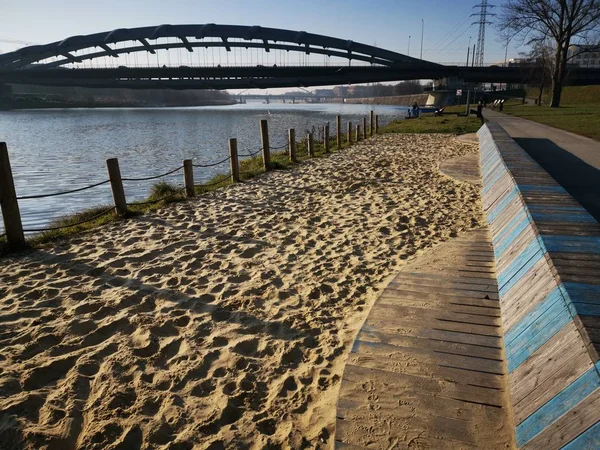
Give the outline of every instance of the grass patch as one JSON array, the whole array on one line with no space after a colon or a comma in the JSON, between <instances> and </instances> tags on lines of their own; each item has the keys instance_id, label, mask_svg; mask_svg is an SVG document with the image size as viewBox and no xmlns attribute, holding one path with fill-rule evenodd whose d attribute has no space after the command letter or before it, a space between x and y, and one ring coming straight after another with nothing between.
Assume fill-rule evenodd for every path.
<instances>
[{"instance_id":1,"label":"grass patch","mask_svg":"<svg viewBox=\"0 0 600 450\"><path fill-rule=\"evenodd\" d=\"M445 114L441 116L427 115L417 119L395 121L379 129L381 133L440 133L457 135L476 132L480 128L482 124L480 119L474 116L460 116L452 114Z\"/></svg>"},{"instance_id":2,"label":"grass patch","mask_svg":"<svg viewBox=\"0 0 600 450\"><path fill-rule=\"evenodd\" d=\"M566 105L559 108L551 108L547 106L505 105L503 113L527 119L594 139L600 141L600 104L591 105Z\"/></svg>"},{"instance_id":3,"label":"grass patch","mask_svg":"<svg viewBox=\"0 0 600 450\"><path fill-rule=\"evenodd\" d=\"M598 104L600 101L600 85L593 85L591 86L565 86L562 91L561 98L561 105L569 106L578 105L589 105ZM546 90L545 88L542 95L542 105L549 105L551 100L551 90L549 86ZM537 99L539 94L539 88L534 87L526 89L527 97Z\"/></svg>"}]
</instances>

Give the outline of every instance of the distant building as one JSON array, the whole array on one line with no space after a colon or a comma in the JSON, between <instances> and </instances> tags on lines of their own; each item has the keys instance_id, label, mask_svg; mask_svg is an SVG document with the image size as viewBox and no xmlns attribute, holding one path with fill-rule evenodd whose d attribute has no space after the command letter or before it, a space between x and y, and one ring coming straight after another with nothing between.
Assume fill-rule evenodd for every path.
<instances>
[{"instance_id":1,"label":"distant building","mask_svg":"<svg viewBox=\"0 0 600 450\"><path fill-rule=\"evenodd\" d=\"M332 89L332 90L335 96L338 97L346 97L348 94L348 87L346 86L337 86Z\"/></svg>"},{"instance_id":2,"label":"distant building","mask_svg":"<svg viewBox=\"0 0 600 450\"><path fill-rule=\"evenodd\" d=\"M314 92L315 95L319 97L333 97L334 95L333 89L316 89Z\"/></svg>"},{"instance_id":3,"label":"distant building","mask_svg":"<svg viewBox=\"0 0 600 450\"><path fill-rule=\"evenodd\" d=\"M568 50L569 63L584 68L600 68L600 44L598 45L571 45Z\"/></svg>"}]
</instances>

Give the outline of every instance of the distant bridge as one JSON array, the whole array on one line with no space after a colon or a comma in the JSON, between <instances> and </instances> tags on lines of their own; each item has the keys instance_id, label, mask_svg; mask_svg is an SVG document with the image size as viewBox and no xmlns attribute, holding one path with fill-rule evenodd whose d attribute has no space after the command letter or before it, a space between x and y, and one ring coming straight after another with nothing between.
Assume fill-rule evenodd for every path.
<instances>
[{"instance_id":1,"label":"distant bridge","mask_svg":"<svg viewBox=\"0 0 600 450\"><path fill-rule=\"evenodd\" d=\"M110 87L156 89L216 89L298 87L421 79L438 79L451 76L462 78L467 82L500 82L519 83L536 81L539 71L531 67L465 67L440 65L362 43L304 32L251 26L205 24L201 25L167 25L117 30L82 36L74 36L51 44L30 46L0 56L0 83L49 85L54 86ZM569 81L574 84L600 84L600 69L576 69L571 72ZM312 57L323 57L323 64L315 65L306 63ZM290 51L298 57L298 61L289 61ZM220 59L214 58L215 49ZM213 54L211 62L206 56ZM332 57L335 64L328 64ZM178 61L171 65L171 59Z\"/></svg>"}]
</instances>

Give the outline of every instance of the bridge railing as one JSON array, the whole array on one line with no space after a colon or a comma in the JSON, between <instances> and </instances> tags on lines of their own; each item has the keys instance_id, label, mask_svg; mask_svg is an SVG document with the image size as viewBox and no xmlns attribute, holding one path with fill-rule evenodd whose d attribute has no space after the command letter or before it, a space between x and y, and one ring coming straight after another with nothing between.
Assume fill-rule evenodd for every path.
<instances>
[{"instance_id":1,"label":"bridge railing","mask_svg":"<svg viewBox=\"0 0 600 450\"><path fill-rule=\"evenodd\" d=\"M191 198L198 193L247 180L257 173L251 167L244 172L244 158L255 164L260 159L261 172L277 169L277 164L271 159L275 155L279 160L283 157L293 163L330 152L335 146L338 150L378 133L380 122L379 117L371 111L369 119L363 118L362 133L348 121L346 132L342 129L341 115L336 117L336 135L330 135L330 124L328 123L305 130L305 138L296 139L296 129L289 129L285 141L271 146L267 119L260 120L261 140L262 144L259 149L239 151L236 138L229 139L229 156L213 162L194 163L192 159L183 160L182 165L161 173L149 175L145 177L130 177L122 175L118 157L106 160L108 179L88 185L71 189L44 194L17 196L6 143L0 141L0 202L5 231L0 234L0 240L6 239L11 247L20 248L26 244L25 235L29 234L49 232L79 226L96 220L111 213L126 218L132 209L171 201L176 199ZM70 195L100 187L107 184L111 186L113 206L102 209L91 216L87 215L79 221L57 226L24 228L19 206L19 202ZM124 186L129 182L139 182L160 180L178 173L183 173L183 185L169 190L166 195L137 202L128 202ZM207 183L195 184L194 177L194 168L205 169L221 166L229 162L229 169L227 173L218 175Z\"/></svg>"}]
</instances>

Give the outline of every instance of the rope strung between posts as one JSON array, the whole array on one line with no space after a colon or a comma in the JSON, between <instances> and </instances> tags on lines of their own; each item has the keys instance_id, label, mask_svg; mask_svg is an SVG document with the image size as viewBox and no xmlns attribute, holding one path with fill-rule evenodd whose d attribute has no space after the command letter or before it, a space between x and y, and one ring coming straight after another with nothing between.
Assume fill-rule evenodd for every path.
<instances>
[{"instance_id":1,"label":"rope strung between posts","mask_svg":"<svg viewBox=\"0 0 600 450\"><path fill-rule=\"evenodd\" d=\"M284 144L280 146L274 147L273 148L271 145L270 150L278 150L288 147L288 143L287 142L285 143Z\"/></svg>"},{"instance_id":2,"label":"rope strung between posts","mask_svg":"<svg viewBox=\"0 0 600 450\"><path fill-rule=\"evenodd\" d=\"M205 168L217 166L226 162L230 160L231 158L232 157L228 157L220 161L215 163L205 164L193 164L193 167L200 168Z\"/></svg>"},{"instance_id":3,"label":"rope strung between posts","mask_svg":"<svg viewBox=\"0 0 600 450\"><path fill-rule=\"evenodd\" d=\"M122 181L146 181L155 179L167 176L180 170L184 167L182 166L179 167L163 174L158 175L149 177L139 178L122 178Z\"/></svg>"},{"instance_id":4,"label":"rope strung between posts","mask_svg":"<svg viewBox=\"0 0 600 450\"><path fill-rule=\"evenodd\" d=\"M40 198L52 197L57 196L69 194L82 191L96 187L110 182L110 180L106 180L95 184L80 188L71 190L58 192L50 194L44 194L25 196L17 197L17 200L37 199Z\"/></svg>"},{"instance_id":5,"label":"rope strung between posts","mask_svg":"<svg viewBox=\"0 0 600 450\"><path fill-rule=\"evenodd\" d=\"M159 203L159 202L167 200L174 198L179 195L184 191L185 191L185 188L180 188L174 193L164 197L160 199L142 202L137 202L127 203L128 206L141 206Z\"/></svg>"},{"instance_id":6,"label":"rope strung between posts","mask_svg":"<svg viewBox=\"0 0 600 450\"><path fill-rule=\"evenodd\" d=\"M262 147L255 152L254 153L250 151L249 150L247 154L241 153L239 153L240 156L251 157L253 157L260 153L262 151Z\"/></svg>"},{"instance_id":7,"label":"rope strung between posts","mask_svg":"<svg viewBox=\"0 0 600 450\"><path fill-rule=\"evenodd\" d=\"M80 225L95 220L100 217L114 210L116 207L113 206L103 211L98 214L86 219L76 223L67 225L38 229L24 229L23 232L40 232L53 231L72 227Z\"/></svg>"}]
</instances>

